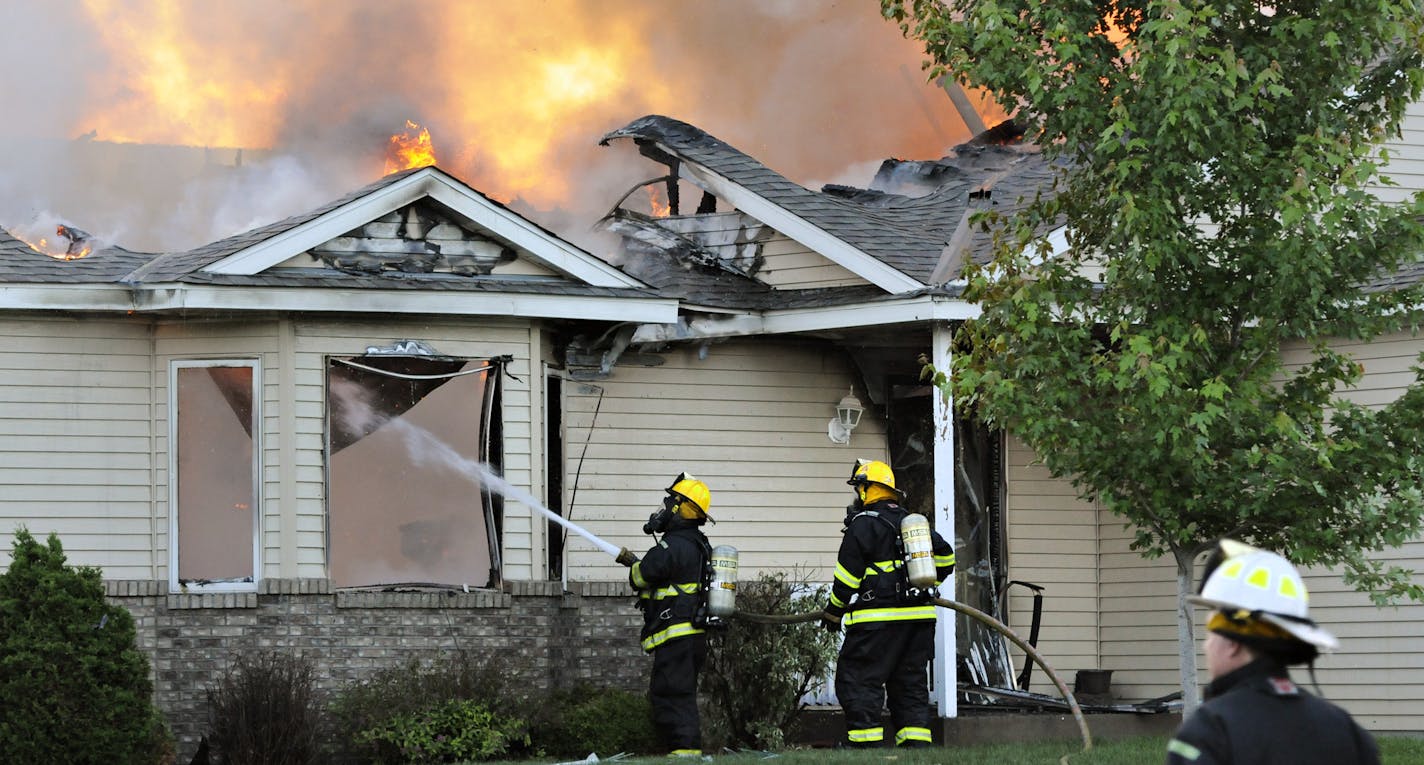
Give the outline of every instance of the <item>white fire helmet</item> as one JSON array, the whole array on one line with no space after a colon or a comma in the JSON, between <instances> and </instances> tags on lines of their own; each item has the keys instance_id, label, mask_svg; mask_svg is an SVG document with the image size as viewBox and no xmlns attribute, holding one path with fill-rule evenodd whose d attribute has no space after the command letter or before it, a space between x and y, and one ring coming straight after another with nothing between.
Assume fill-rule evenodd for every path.
<instances>
[{"instance_id":1,"label":"white fire helmet","mask_svg":"<svg viewBox=\"0 0 1424 765\"><path fill-rule=\"evenodd\" d=\"M1198 595L1188 596L1190 602L1222 610L1229 615L1235 612L1249 612L1249 616L1279 627L1297 639L1323 650L1333 650L1339 647L1339 642L1332 634L1316 625L1308 616L1308 594L1304 583L1295 567L1282 556L1232 540L1221 540L1218 553L1220 564L1209 570Z\"/></svg>"}]
</instances>

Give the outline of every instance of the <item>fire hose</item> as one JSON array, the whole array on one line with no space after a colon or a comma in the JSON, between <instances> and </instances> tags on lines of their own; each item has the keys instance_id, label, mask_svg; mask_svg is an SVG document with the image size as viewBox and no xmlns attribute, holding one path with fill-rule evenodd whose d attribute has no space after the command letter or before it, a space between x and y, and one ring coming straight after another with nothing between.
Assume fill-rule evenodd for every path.
<instances>
[{"instance_id":1,"label":"fire hose","mask_svg":"<svg viewBox=\"0 0 1424 765\"><path fill-rule=\"evenodd\" d=\"M1083 752L1093 749L1091 735L1082 711L1075 698L1050 664L1034 648L1021 638L1009 627L997 619L975 608L935 596L930 602L937 606L958 612L976 620L1002 634L1026 653L1045 671L1065 700L1077 724L1083 743ZM783 625L817 621L822 616L820 611L795 614L759 614L737 611L734 616L754 623Z\"/></svg>"}]
</instances>

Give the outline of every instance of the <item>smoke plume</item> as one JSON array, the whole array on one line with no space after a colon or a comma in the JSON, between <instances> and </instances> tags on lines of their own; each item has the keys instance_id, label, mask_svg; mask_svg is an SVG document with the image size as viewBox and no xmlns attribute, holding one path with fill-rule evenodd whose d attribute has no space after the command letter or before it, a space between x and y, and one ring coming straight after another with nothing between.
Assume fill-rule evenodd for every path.
<instances>
[{"instance_id":1,"label":"smoke plume","mask_svg":"<svg viewBox=\"0 0 1424 765\"><path fill-rule=\"evenodd\" d=\"M626 147L598 148L601 135L647 113L660 113L698 125L800 183L868 183L867 170L886 157L934 158L969 135L944 93L925 81L918 44L904 39L869 0L675 0L631 4L625 0L432 0L408 4L383 0L57 0L0 3L0 27L10 31L0 57L8 119L0 123L0 226L44 224L48 215L131 249L185 249L320 205L381 176L387 140L410 120L430 130L439 166L578 243L589 242L588 227L632 184L662 172Z\"/></svg>"}]
</instances>

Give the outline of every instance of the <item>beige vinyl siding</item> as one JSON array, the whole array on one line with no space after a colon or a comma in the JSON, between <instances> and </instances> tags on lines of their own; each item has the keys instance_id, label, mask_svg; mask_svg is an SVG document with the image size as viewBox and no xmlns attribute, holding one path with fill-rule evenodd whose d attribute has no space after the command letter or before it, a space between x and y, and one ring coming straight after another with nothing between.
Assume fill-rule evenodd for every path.
<instances>
[{"instance_id":1,"label":"beige vinyl siding","mask_svg":"<svg viewBox=\"0 0 1424 765\"><path fill-rule=\"evenodd\" d=\"M1318 659L1315 670L1325 695L1351 711L1369 729L1382 732L1424 732L1424 605L1409 603L1380 609L1346 585L1337 571L1307 571L1306 582L1311 594L1311 616L1342 639L1342 650ZM1175 563L1167 558L1148 561L1127 549L1130 534L1114 516L1103 510L1099 525L1102 542L1102 607L1104 667L1114 669L1113 686L1120 699L1139 700L1167 694L1179 688L1177 665ZM1334 347L1349 352L1366 370L1360 385L1340 393L1344 397L1372 407L1390 402L1413 379L1409 369L1424 346L1424 340L1402 333L1368 343L1338 342ZM1416 540L1387 555L1392 564L1418 571L1424 570L1424 542ZM1283 353L1288 368L1296 368L1308 359L1308 348L1297 347ZM1195 615L1199 650L1205 612L1198 608ZM1199 653L1199 681L1207 682L1205 664Z\"/></svg>"},{"instance_id":2,"label":"beige vinyl siding","mask_svg":"<svg viewBox=\"0 0 1424 765\"><path fill-rule=\"evenodd\" d=\"M776 233L764 243L761 251L765 261L756 278L778 289L819 288L868 284L865 280L852 272L780 233Z\"/></svg>"},{"instance_id":3,"label":"beige vinyl siding","mask_svg":"<svg viewBox=\"0 0 1424 765\"><path fill-rule=\"evenodd\" d=\"M852 381L852 368L844 352L830 346L752 339L738 339L709 346L704 360L695 348L679 346L664 354L662 366L617 366L610 378L590 383L565 383L565 505L569 517L596 535L641 554L652 544L640 527L660 504L666 488L679 471L689 471L709 484L714 524L705 529L714 544L731 544L740 550L740 578L747 582L766 570L794 571L827 583L839 548L841 523L850 495L844 481L855 458L887 459L883 410L870 405L847 446L834 444L827 437L827 424ZM569 580L623 580L627 571L580 538L569 535Z\"/></svg>"},{"instance_id":4,"label":"beige vinyl siding","mask_svg":"<svg viewBox=\"0 0 1424 765\"><path fill-rule=\"evenodd\" d=\"M1373 191L1382 199L1393 201L1402 201L1416 192L1424 189L1424 102L1415 102L1408 107L1399 137L1393 138L1385 143L1385 149L1391 154L1389 163L1382 172L1394 182L1397 186L1376 186Z\"/></svg>"},{"instance_id":5,"label":"beige vinyl siding","mask_svg":"<svg viewBox=\"0 0 1424 765\"><path fill-rule=\"evenodd\" d=\"M71 564L99 566L109 578L152 578L157 559L151 471L153 447L150 409L150 335L147 321L111 321L83 318L34 318L11 316L0 322L0 411L0 524L7 541L22 524L42 541L51 531L58 534ZM0 566L9 564L9 541L0 546Z\"/></svg>"},{"instance_id":6,"label":"beige vinyl siding","mask_svg":"<svg viewBox=\"0 0 1424 765\"><path fill-rule=\"evenodd\" d=\"M1356 715L1367 728L1382 731L1424 731L1424 628L1424 604L1406 602L1396 607L1377 607L1345 584L1337 572L1311 571L1307 576L1313 618L1341 638L1342 650L1319 661L1316 670L1325 693ZM1414 380L1411 370L1424 346L1424 338L1402 332L1366 343L1339 341L1333 346L1352 355L1364 367L1364 376L1358 385L1341 393L1343 397L1368 406L1382 406L1393 400ZM1389 563L1416 571L1424 571L1424 540L1416 539L1398 550L1386 552ZM1301 364L1307 356L1307 349L1294 349L1285 355L1288 364Z\"/></svg>"},{"instance_id":7,"label":"beige vinyl siding","mask_svg":"<svg viewBox=\"0 0 1424 765\"><path fill-rule=\"evenodd\" d=\"M1167 557L1148 559L1129 548L1135 534L1131 528L1125 528L1121 518L1104 508L1098 508L1098 527L1102 552L1101 559L1100 635L1104 668L1113 670L1113 692L1122 700L1137 701L1158 697L1180 690L1176 609L1175 561Z\"/></svg>"},{"instance_id":8,"label":"beige vinyl siding","mask_svg":"<svg viewBox=\"0 0 1424 765\"><path fill-rule=\"evenodd\" d=\"M1098 546L1094 531L1095 508L1078 498L1069 481L1052 478L1035 453L1015 437L1007 439L1005 516L1007 551L1007 579L1024 581L1044 587L1043 612L1037 649L1070 684L1075 670L1098 668ZM1032 597L1028 590L1017 586L1010 590L1009 625L1026 638L1032 619ZM1048 679L1039 674L1032 690L1046 691ZM1014 648L1015 667L1022 667L1023 654Z\"/></svg>"}]
</instances>

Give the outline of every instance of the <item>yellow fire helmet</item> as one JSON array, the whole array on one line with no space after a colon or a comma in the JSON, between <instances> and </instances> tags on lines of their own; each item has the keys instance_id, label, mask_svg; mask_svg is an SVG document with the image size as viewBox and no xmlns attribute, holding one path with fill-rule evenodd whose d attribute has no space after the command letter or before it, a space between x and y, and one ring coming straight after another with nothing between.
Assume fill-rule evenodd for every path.
<instances>
[{"instance_id":1,"label":"yellow fire helmet","mask_svg":"<svg viewBox=\"0 0 1424 765\"><path fill-rule=\"evenodd\" d=\"M1308 593L1299 572L1287 559L1275 553L1259 549L1234 540L1222 540L1208 563L1199 594L1187 596L1190 602L1217 609L1239 623L1264 622L1286 633L1292 638L1324 650L1339 648L1339 642L1332 634L1316 625L1308 616Z\"/></svg>"},{"instance_id":2,"label":"yellow fire helmet","mask_svg":"<svg viewBox=\"0 0 1424 765\"><path fill-rule=\"evenodd\" d=\"M895 477L891 467L882 461L859 459L854 464L851 476L847 483L855 488L858 497L867 504L886 499L903 499L903 493L896 488Z\"/></svg>"},{"instance_id":3,"label":"yellow fire helmet","mask_svg":"<svg viewBox=\"0 0 1424 765\"><path fill-rule=\"evenodd\" d=\"M710 501L710 491L706 484L689 473L684 472L679 474L672 484L666 489L667 493L679 499L679 504L676 510L681 517L687 520L693 520L709 517Z\"/></svg>"}]
</instances>

